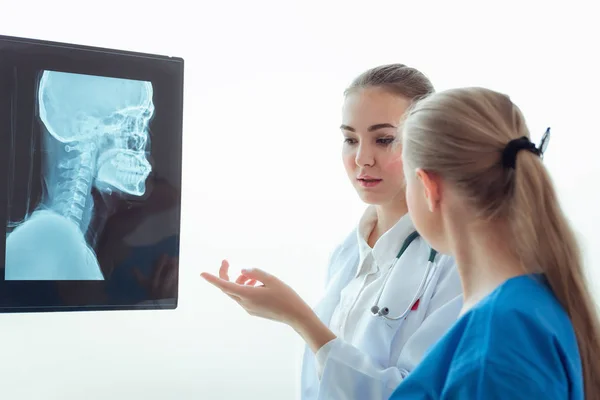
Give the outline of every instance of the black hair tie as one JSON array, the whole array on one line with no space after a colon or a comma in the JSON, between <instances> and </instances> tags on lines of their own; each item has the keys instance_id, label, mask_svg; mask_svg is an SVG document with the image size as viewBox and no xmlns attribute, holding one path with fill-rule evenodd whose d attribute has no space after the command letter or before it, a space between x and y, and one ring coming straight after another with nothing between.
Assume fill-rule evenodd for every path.
<instances>
[{"instance_id":1,"label":"black hair tie","mask_svg":"<svg viewBox=\"0 0 600 400\"><path fill-rule=\"evenodd\" d=\"M508 143L503 151L502 156L502 162L504 168L510 168L514 169L516 165L516 156L520 150L526 150L531 152L539 156L539 151L536 147L535 144L530 141L528 137L524 136L517 139L512 140Z\"/></svg>"},{"instance_id":2,"label":"black hair tie","mask_svg":"<svg viewBox=\"0 0 600 400\"><path fill-rule=\"evenodd\" d=\"M549 142L550 128L547 129L542 138L539 148L534 145L527 136L524 136L510 141L506 146L502 154L502 163L504 168L508 168L515 169L516 165L516 159L517 153L521 150L526 150L542 158Z\"/></svg>"}]
</instances>

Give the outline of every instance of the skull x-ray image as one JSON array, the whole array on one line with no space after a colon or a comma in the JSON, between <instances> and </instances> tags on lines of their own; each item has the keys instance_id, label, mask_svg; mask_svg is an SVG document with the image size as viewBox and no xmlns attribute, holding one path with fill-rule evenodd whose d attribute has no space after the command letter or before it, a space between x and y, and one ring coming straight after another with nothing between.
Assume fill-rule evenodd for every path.
<instances>
[{"instance_id":1,"label":"skull x-ray image","mask_svg":"<svg viewBox=\"0 0 600 400\"><path fill-rule=\"evenodd\" d=\"M94 212L94 202L91 194L93 186L102 191L117 191L140 197L146 192L145 182L151 170L148 160L148 123L154 112L152 84L147 82L51 71L44 71L41 76L37 100L43 135L41 144L43 191L42 199L35 211L9 233L6 240L5 280L100 280L104 278L93 248L85 239Z\"/></svg>"},{"instance_id":2,"label":"skull x-ray image","mask_svg":"<svg viewBox=\"0 0 600 400\"><path fill-rule=\"evenodd\" d=\"M0 288L0 311L6 312L156 308L175 308L177 303L180 210L183 67L181 59L127 53L69 46L68 52L52 43L0 36L0 153L2 161L0 172L0 206L7 226L1 254L4 279Z\"/></svg>"}]
</instances>

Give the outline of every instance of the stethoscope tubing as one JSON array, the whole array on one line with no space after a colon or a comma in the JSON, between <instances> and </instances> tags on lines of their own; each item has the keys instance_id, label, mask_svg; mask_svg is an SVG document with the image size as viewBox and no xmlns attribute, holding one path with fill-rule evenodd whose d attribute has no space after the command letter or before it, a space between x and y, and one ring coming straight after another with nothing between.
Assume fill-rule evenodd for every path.
<instances>
[{"instance_id":1,"label":"stethoscope tubing","mask_svg":"<svg viewBox=\"0 0 600 400\"><path fill-rule=\"evenodd\" d=\"M394 321L406 318L416 301L422 297L424 293L431 274L431 271L435 269L435 260L437 253L433 248L431 249L426 271L416 292L413 298L403 313L396 317L388 316L389 308L385 307L381 308L378 305L384 290L391 275L392 270L409 246L419 236L418 232L414 232L408 236L394 261L394 262L387 272L385 278L374 305L371 310L375 317L382 317L388 320Z\"/></svg>"}]
</instances>

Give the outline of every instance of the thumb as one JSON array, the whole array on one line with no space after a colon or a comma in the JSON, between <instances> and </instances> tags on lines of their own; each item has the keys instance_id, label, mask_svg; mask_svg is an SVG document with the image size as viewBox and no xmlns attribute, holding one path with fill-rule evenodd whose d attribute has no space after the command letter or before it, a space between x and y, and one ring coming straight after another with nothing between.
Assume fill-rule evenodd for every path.
<instances>
[{"instance_id":1,"label":"thumb","mask_svg":"<svg viewBox=\"0 0 600 400\"><path fill-rule=\"evenodd\" d=\"M252 268L248 269L244 269L241 271L243 275L251 279L259 281L266 285L272 282L273 282L274 278L273 276L266 272L260 269L256 268Z\"/></svg>"}]
</instances>

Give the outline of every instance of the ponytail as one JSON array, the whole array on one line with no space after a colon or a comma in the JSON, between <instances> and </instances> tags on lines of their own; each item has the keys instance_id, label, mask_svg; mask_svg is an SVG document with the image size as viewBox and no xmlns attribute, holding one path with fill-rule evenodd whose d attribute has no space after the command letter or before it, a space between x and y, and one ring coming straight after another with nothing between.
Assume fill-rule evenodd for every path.
<instances>
[{"instance_id":1,"label":"ponytail","mask_svg":"<svg viewBox=\"0 0 600 400\"><path fill-rule=\"evenodd\" d=\"M517 156L516 168L510 173L514 174L513 199L511 203L511 227L517 251L526 268L534 268L533 272L539 272L544 274L552 290L570 317L577 338L582 364L586 400L600 400L600 325L596 306L586 283L581 254L575 235L561 209L550 178L541 161L537 156L526 151L520 151Z\"/></svg>"}]
</instances>

